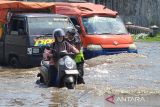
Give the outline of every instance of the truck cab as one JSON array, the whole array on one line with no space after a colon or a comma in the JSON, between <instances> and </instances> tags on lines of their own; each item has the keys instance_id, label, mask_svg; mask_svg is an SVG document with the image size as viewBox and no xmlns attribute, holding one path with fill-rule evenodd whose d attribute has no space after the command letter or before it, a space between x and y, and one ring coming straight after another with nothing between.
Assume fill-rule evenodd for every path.
<instances>
[{"instance_id":1,"label":"truck cab","mask_svg":"<svg viewBox=\"0 0 160 107\"><path fill-rule=\"evenodd\" d=\"M59 3L55 4L55 11L57 14L61 14L69 16L75 26L79 26L79 30L81 35L81 40L82 40L85 57L86 59L91 58L100 55L104 55L122 53L137 53L137 49L131 36L127 31L123 22L117 12L109 9L102 5L84 2L85 3Z\"/></svg>"},{"instance_id":2,"label":"truck cab","mask_svg":"<svg viewBox=\"0 0 160 107\"><path fill-rule=\"evenodd\" d=\"M35 66L40 65L40 61L42 60L42 54L44 50L44 48L54 42L54 38L52 37L52 33L54 29L58 28L62 28L73 27L73 25L70 20L67 16L54 14L50 14L28 13L23 13L19 14L13 14L11 18L10 19L9 23L6 24L4 28L4 38L0 42L1 49L3 46L3 52L0 53L0 57L1 61L2 61L2 58L5 63L11 64L10 65L15 67L20 66Z\"/></svg>"}]
</instances>

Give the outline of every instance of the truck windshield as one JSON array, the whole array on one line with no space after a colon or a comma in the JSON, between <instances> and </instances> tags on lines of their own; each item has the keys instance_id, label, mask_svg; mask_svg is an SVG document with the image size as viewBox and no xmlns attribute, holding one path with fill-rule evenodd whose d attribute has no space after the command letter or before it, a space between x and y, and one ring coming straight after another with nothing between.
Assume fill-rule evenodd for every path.
<instances>
[{"instance_id":1,"label":"truck windshield","mask_svg":"<svg viewBox=\"0 0 160 107\"><path fill-rule=\"evenodd\" d=\"M50 18L46 17L37 17L39 18L35 17L29 17L28 20L29 34L32 35L38 35L43 34L41 35L45 34L43 35L48 34L52 34L54 29L58 28L62 28L63 29L69 27L73 27L73 25L68 18L58 17L53 18L55 17L48 17Z\"/></svg>"},{"instance_id":2,"label":"truck windshield","mask_svg":"<svg viewBox=\"0 0 160 107\"><path fill-rule=\"evenodd\" d=\"M92 35L96 34L100 35L107 34L126 34L128 33L125 27L123 22L120 18L119 16L115 18L109 17L105 17L95 16L93 17L84 17L82 18L85 29L87 34L92 34Z\"/></svg>"}]
</instances>

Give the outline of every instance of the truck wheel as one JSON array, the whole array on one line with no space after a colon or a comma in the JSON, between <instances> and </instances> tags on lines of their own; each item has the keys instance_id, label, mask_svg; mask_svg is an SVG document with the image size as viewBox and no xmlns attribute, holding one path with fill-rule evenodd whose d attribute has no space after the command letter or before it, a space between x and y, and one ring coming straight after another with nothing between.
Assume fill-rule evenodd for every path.
<instances>
[{"instance_id":1,"label":"truck wheel","mask_svg":"<svg viewBox=\"0 0 160 107\"><path fill-rule=\"evenodd\" d=\"M12 67L16 68L20 67L20 65L19 61L17 57L11 57L9 61L9 65Z\"/></svg>"}]
</instances>

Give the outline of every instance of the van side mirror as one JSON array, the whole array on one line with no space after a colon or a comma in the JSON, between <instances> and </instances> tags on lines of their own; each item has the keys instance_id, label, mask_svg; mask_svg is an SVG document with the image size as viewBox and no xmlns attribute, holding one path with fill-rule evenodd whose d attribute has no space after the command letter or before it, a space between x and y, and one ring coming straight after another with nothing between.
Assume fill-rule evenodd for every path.
<instances>
[{"instance_id":1,"label":"van side mirror","mask_svg":"<svg viewBox=\"0 0 160 107\"><path fill-rule=\"evenodd\" d=\"M82 32L80 26L79 25L75 25L76 29L77 29L79 34Z\"/></svg>"}]
</instances>

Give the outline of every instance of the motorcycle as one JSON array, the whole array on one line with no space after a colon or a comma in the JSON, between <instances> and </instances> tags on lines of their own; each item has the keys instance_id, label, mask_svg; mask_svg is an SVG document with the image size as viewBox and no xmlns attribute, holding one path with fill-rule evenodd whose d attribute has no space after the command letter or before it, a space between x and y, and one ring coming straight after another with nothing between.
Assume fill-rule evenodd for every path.
<instances>
[{"instance_id":1,"label":"motorcycle","mask_svg":"<svg viewBox=\"0 0 160 107\"><path fill-rule=\"evenodd\" d=\"M72 53L68 53L65 51L63 51L59 53L58 58L58 59L55 65L57 69L57 75L55 76L54 77L52 73L56 71L49 71L49 61L41 61L40 73L36 76L40 77L40 81L41 83L45 83L48 87L49 86L53 84L59 87L63 87L64 86L68 88L69 89L74 89L76 84L77 84L77 80L79 73L77 69L76 63L73 58L74 58L74 54Z\"/></svg>"}]
</instances>

